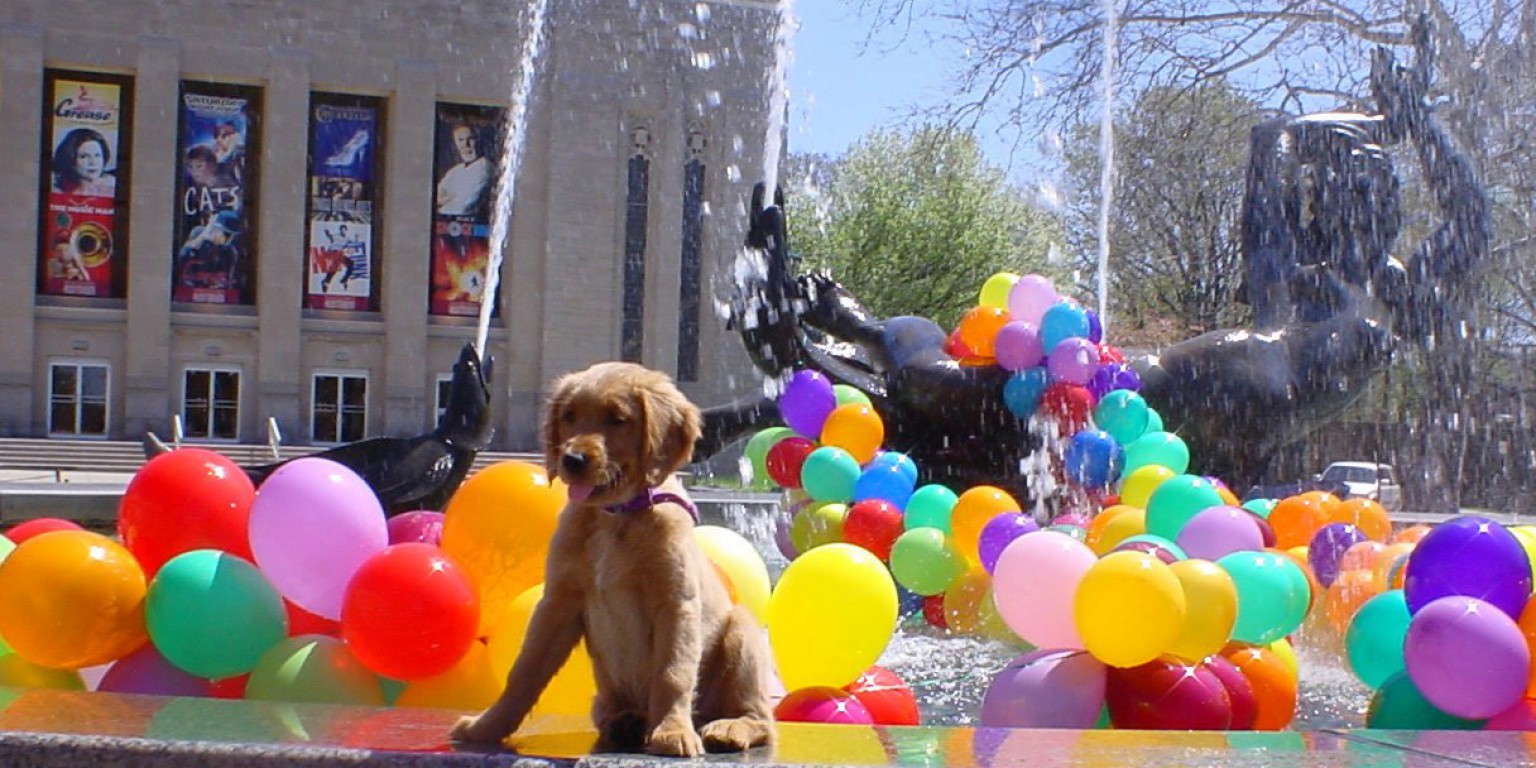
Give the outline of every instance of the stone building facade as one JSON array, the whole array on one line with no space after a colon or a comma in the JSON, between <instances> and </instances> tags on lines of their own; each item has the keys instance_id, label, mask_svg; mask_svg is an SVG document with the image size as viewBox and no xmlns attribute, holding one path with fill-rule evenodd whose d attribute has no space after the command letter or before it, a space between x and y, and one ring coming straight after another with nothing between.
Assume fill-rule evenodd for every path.
<instances>
[{"instance_id":1,"label":"stone building facade","mask_svg":"<svg viewBox=\"0 0 1536 768\"><path fill-rule=\"evenodd\" d=\"M433 207L453 109L513 114L535 0L419 0L367 3L332 0L10 0L0 6L0 256L0 435L135 438L146 430L167 431L177 416L190 439L262 442L271 417L289 442L319 444L426 431L435 421L443 382L462 345L477 335L477 316L457 311L436 314L436 235L458 225ZM553 376L595 361L628 357L671 373L704 405L733 397L732 387L756 390L748 362L715 311L743 233L745 203L763 164L777 5L773 0L553 0L545 9L544 46L534 73L499 291L500 313L489 328L499 449L532 449L542 394ZM322 267L322 235L335 240L334 216L317 214L322 178L319 138L317 103L372 107L358 143L377 150L366 189L367 217L352 220L356 250L331 252L335 267ZM234 212L196 211L189 201L213 189L189 177L199 117L189 110L194 97L211 104L240 104L243 181L206 182L244 185ZM107 163L117 188L84 202L56 189L65 127L105 115L115 134ZM222 254L210 234L231 223L247 272L238 291L193 291L182 260L199 249ZM364 256L368 287L351 306L325 302L352 274ZM121 102L96 114L77 107L101 86ZM107 281L93 287L54 262L50 251Z\"/></svg>"}]
</instances>

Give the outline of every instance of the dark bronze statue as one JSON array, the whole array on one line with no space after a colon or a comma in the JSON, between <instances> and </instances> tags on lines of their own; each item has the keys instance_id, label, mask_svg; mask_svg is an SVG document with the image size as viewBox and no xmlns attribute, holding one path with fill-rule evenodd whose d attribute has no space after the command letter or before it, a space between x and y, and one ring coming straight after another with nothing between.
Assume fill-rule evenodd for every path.
<instances>
[{"instance_id":1,"label":"dark bronze statue","mask_svg":"<svg viewBox=\"0 0 1536 768\"><path fill-rule=\"evenodd\" d=\"M1325 114L1275 120L1254 128L1243 219L1247 301L1254 307L1254 327L1216 331L1179 343L1137 362L1148 401L1190 446L1194 471L1243 484L1259 481L1274 452L1341 413L1364 392L1368 381L1389 364L1399 341L1428 345L1462 319L1458 288L1485 257L1490 235L1486 200L1469 164L1434 117L1426 99L1430 57L1427 29L1420 27L1416 67L1399 67L1385 48L1375 52L1371 81L1379 115ZM944 351L946 332L930 320L914 317L876 318L827 275L793 275L780 198L765 207L761 188L754 193L746 253L753 272L733 297L731 321L758 368L773 378L804 367L866 392L887 426L887 445L910 454L930 481L945 482L958 489L982 482L1004 486L1023 499L1036 500L1050 489L1029 487L1033 473L1021 471L1040 443L1027 422L1011 415L1001 398L1008 372L998 367L963 367ZM1445 221L1402 262L1392 256L1400 221L1398 181L1383 145L1411 140ZM779 424L775 402L765 399L710 409L697 455L704 456L755 428Z\"/></svg>"}]
</instances>

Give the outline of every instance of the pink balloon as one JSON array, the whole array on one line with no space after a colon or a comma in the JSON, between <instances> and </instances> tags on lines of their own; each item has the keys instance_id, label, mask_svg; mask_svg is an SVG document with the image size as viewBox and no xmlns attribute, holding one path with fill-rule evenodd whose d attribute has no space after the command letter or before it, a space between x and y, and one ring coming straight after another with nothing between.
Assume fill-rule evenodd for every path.
<instances>
[{"instance_id":1,"label":"pink balloon","mask_svg":"<svg viewBox=\"0 0 1536 768\"><path fill-rule=\"evenodd\" d=\"M1055 288L1049 279L1037 274L1023 276L1011 289L1008 300L1008 311L1013 320L1021 320L1037 327L1045 312L1060 300Z\"/></svg>"},{"instance_id":2,"label":"pink balloon","mask_svg":"<svg viewBox=\"0 0 1536 768\"><path fill-rule=\"evenodd\" d=\"M1045 530L1024 534L1008 545L999 557L993 575L994 602L1006 624L1023 639L1040 648L1055 649L1080 649L1084 647L1074 619L1074 598L1078 584L1097 558L1086 545L1061 532Z\"/></svg>"},{"instance_id":3,"label":"pink balloon","mask_svg":"<svg viewBox=\"0 0 1536 768\"><path fill-rule=\"evenodd\" d=\"M300 607L323 618L339 620L346 586L364 560L388 545L388 529L383 510L373 490L352 470L327 458L307 457L287 462L267 477L258 489L250 514L250 539L256 563L280 594Z\"/></svg>"},{"instance_id":4,"label":"pink balloon","mask_svg":"<svg viewBox=\"0 0 1536 768\"><path fill-rule=\"evenodd\" d=\"M1238 507L1222 505L1207 508L1197 513L1180 529L1175 542L1190 558L1203 559L1214 562L1227 555L1239 551L1261 551L1264 547L1263 533L1253 515Z\"/></svg>"},{"instance_id":5,"label":"pink balloon","mask_svg":"<svg viewBox=\"0 0 1536 768\"><path fill-rule=\"evenodd\" d=\"M1530 650L1518 625L1509 615L1491 603L1472 597L1453 595L1434 600L1413 614L1404 645L1404 659L1409 677L1427 701L1447 713L1466 719L1487 719L1504 712L1524 698L1531 660Z\"/></svg>"},{"instance_id":6,"label":"pink balloon","mask_svg":"<svg viewBox=\"0 0 1536 768\"><path fill-rule=\"evenodd\" d=\"M389 536L389 544L412 543L424 543L436 546L440 544L444 519L444 513L427 510L416 510L400 514L388 519L387 528Z\"/></svg>"},{"instance_id":7,"label":"pink balloon","mask_svg":"<svg viewBox=\"0 0 1536 768\"><path fill-rule=\"evenodd\" d=\"M1044 353L1037 328L1032 324L1016 320L1004 325L999 331L995 339L995 356L999 365L1010 371L1017 371L1037 366L1044 357Z\"/></svg>"},{"instance_id":8,"label":"pink balloon","mask_svg":"<svg viewBox=\"0 0 1536 768\"><path fill-rule=\"evenodd\" d=\"M981 722L984 727L1092 729L1096 723L1105 701L1106 667L1086 651L1038 650L1017 658L996 675L988 689L982 705Z\"/></svg>"},{"instance_id":9,"label":"pink balloon","mask_svg":"<svg viewBox=\"0 0 1536 768\"><path fill-rule=\"evenodd\" d=\"M1047 360L1047 371L1052 382L1063 382L1086 387L1098 368L1099 352L1097 345L1084 338L1073 336L1060 341L1050 353Z\"/></svg>"},{"instance_id":10,"label":"pink balloon","mask_svg":"<svg viewBox=\"0 0 1536 768\"><path fill-rule=\"evenodd\" d=\"M776 705L774 714L776 719L782 722L799 722L833 724L873 725L874 721L867 709L853 694L840 689L824 686L802 688L791 692Z\"/></svg>"}]
</instances>

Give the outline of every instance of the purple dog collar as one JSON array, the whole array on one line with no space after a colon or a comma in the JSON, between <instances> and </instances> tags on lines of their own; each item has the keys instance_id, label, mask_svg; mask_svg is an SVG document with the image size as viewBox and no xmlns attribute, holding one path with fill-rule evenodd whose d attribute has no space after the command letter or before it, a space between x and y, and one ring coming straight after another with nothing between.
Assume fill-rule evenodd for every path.
<instances>
[{"instance_id":1,"label":"purple dog collar","mask_svg":"<svg viewBox=\"0 0 1536 768\"><path fill-rule=\"evenodd\" d=\"M659 491L653 488L649 488L624 503L606 506L604 510L609 513L618 514L635 513L643 511L661 503L674 503L684 508L690 515L697 525L700 521L698 510L692 502L678 494L667 491Z\"/></svg>"}]
</instances>

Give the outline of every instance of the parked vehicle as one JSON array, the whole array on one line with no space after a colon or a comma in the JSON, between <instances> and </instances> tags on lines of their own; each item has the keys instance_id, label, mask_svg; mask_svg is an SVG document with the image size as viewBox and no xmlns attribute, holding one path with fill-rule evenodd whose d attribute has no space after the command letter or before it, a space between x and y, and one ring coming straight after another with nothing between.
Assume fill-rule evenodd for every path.
<instances>
[{"instance_id":1,"label":"parked vehicle","mask_svg":"<svg viewBox=\"0 0 1536 768\"><path fill-rule=\"evenodd\" d=\"M1398 511L1401 507L1401 489L1392 466L1373 462L1341 461L1330 464L1315 480L1324 484L1342 484L1347 490L1348 496L1369 498L1380 503L1389 511Z\"/></svg>"}]
</instances>

